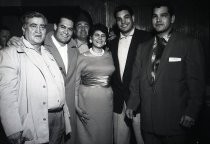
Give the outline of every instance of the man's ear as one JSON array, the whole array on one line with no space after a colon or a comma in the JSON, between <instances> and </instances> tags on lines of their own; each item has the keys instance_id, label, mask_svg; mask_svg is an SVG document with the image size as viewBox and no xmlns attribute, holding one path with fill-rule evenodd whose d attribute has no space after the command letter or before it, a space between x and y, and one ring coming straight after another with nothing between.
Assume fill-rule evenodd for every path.
<instances>
[{"instance_id":1,"label":"man's ear","mask_svg":"<svg viewBox=\"0 0 210 144\"><path fill-rule=\"evenodd\" d=\"M135 16L133 14L132 19L134 23L135 21Z\"/></svg>"},{"instance_id":2,"label":"man's ear","mask_svg":"<svg viewBox=\"0 0 210 144\"><path fill-rule=\"evenodd\" d=\"M22 27L23 35L25 32L25 25L23 25Z\"/></svg>"},{"instance_id":3,"label":"man's ear","mask_svg":"<svg viewBox=\"0 0 210 144\"><path fill-rule=\"evenodd\" d=\"M172 15L171 20L172 25L175 21L175 15Z\"/></svg>"},{"instance_id":4,"label":"man's ear","mask_svg":"<svg viewBox=\"0 0 210 144\"><path fill-rule=\"evenodd\" d=\"M90 43L94 42L92 40L92 36L90 36L89 41Z\"/></svg>"},{"instance_id":5,"label":"man's ear","mask_svg":"<svg viewBox=\"0 0 210 144\"><path fill-rule=\"evenodd\" d=\"M54 29L56 32L57 28L57 24L54 24Z\"/></svg>"}]
</instances>

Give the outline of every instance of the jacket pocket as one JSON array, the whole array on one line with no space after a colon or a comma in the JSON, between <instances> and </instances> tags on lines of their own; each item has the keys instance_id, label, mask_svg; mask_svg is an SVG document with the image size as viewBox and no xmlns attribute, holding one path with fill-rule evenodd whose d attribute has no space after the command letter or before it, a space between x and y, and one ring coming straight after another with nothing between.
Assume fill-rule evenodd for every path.
<instances>
[{"instance_id":1,"label":"jacket pocket","mask_svg":"<svg viewBox=\"0 0 210 144\"><path fill-rule=\"evenodd\" d=\"M33 121L31 115L32 114L27 113L29 114L26 114L23 124L23 132L22 136L29 141L33 140L34 138L34 134L35 134L34 130L34 126Z\"/></svg>"}]
</instances>

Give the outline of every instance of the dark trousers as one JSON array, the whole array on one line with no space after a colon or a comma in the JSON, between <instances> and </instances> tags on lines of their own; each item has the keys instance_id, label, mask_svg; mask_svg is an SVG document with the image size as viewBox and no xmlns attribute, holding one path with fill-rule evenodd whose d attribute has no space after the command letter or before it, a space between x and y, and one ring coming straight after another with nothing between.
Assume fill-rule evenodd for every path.
<instances>
[{"instance_id":1,"label":"dark trousers","mask_svg":"<svg viewBox=\"0 0 210 144\"><path fill-rule=\"evenodd\" d=\"M48 112L49 129L49 144L64 144L65 127L65 123L64 118L63 109L62 111Z\"/></svg>"},{"instance_id":2,"label":"dark trousers","mask_svg":"<svg viewBox=\"0 0 210 144\"><path fill-rule=\"evenodd\" d=\"M169 136L159 135L152 133L150 133L143 131L143 134L144 144L187 144L187 136L185 134L179 135L175 135Z\"/></svg>"},{"instance_id":3,"label":"dark trousers","mask_svg":"<svg viewBox=\"0 0 210 144\"><path fill-rule=\"evenodd\" d=\"M9 142L3 128L1 121L0 122L0 144L8 144Z\"/></svg>"},{"instance_id":4,"label":"dark trousers","mask_svg":"<svg viewBox=\"0 0 210 144\"><path fill-rule=\"evenodd\" d=\"M207 105L205 106L204 106L201 112L200 119L199 117L198 123L198 127L195 131L195 135L198 137L199 143L200 144L210 144L210 104L209 106Z\"/></svg>"},{"instance_id":5,"label":"dark trousers","mask_svg":"<svg viewBox=\"0 0 210 144\"><path fill-rule=\"evenodd\" d=\"M56 111L48 112L49 131L49 144L62 144L64 143L65 127L64 117L63 110L59 111ZM4 132L3 127L0 121L0 144L8 144L9 142Z\"/></svg>"}]
</instances>

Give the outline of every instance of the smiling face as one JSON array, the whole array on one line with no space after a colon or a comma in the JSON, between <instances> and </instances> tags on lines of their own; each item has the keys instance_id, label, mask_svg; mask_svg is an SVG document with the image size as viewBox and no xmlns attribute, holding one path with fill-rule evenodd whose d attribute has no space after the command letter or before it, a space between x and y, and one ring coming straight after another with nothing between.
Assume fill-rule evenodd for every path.
<instances>
[{"instance_id":1,"label":"smiling face","mask_svg":"<svg viewBox=\"0 0 210 144\"><path fill-rule=\"evenodd\" d=\"M173 15L171 16L168 11L168 8L165 6L163 6L159 8L154 8L152 18L152 23L153 27L156 31L159 34L164 35L169 33L172 28L172 24L173 24L175 20L175 16Z\"/></svg>"},{"instance_id":2,"label":"smiling face","mask_svg":"<svg viewBox=\"0 0 210 144\"><path fill-rule=\"evenodd\" d=\"M134 28L134 16L130 16L132 15L126 10L122 10L116 13L116 22L122 34L126 35L128 33Z\"/></svg>"},{"instance_id":3,"label":"smiling face","mask_svg":"<svg viewBox=\"0 0 210 144\"><path fill-rule=\"evenodd\" d=\"M106 40L107 40L106 34L99 30L96 30L90 38L92 41L93 47L99 48L103 48L106 44Z\"/></svg>"},{"instance_id":4,"label":"smiling face","mask_svg":"<svg viewBox=\"0 0 210 144\"><path fill-rule=\"evenodd\" d=\"M24 24L22 28L23 32L23 36L24 35L26 39L30 44L35 46L36 45L40 46L44 40L46 35L46 22L43 18L39 17L32 17L34 18L29 18L26 23L27 24Z\"/></svg>"},{"instance_id":5,"label":"smiling face","mask_svg":"<svg viewBox=\"0 0 210 144\"><path fill-rule=\"evenodd\" d=\"M77 38L78 39L82 41L86 41L88 37L90 27L88 23L84 21L80 21L76 23L76 25L75 34Z\"/></svg>"},{"instance_id":6,"label":"smiling face","mask_svg":"<svg viewBox=\"0 0 210 144\"><path fill-rule=\"evenodd\" d=\"M55 35L54 35L57 41L62 45L63 45L67 44L70 40L72 36L73 32L73 21L69 19L65 18L61 18L59 23L57 26L56 24L54 25Z\"/></svg>"}]
</instances>

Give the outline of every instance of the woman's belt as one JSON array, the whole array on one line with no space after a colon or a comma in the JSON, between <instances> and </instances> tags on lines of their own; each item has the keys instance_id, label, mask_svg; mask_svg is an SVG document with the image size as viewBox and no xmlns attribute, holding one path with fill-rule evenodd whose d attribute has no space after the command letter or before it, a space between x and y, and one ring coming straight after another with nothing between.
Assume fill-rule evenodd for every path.
<instances>
[{"instance_id":1,"label":"woman's belt","mask_svg":"<svg viewBox=\"0 0 210 144\"><path fill-rule=\"evenodd\" d=\"M85 85L86 86L96 86L105 87L109 87L110 85L110 76L82 76L81 79L81 84Z\"/></svg>"}]
</instances>

